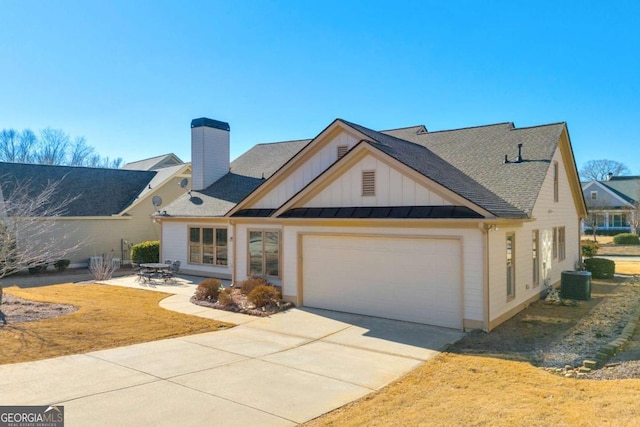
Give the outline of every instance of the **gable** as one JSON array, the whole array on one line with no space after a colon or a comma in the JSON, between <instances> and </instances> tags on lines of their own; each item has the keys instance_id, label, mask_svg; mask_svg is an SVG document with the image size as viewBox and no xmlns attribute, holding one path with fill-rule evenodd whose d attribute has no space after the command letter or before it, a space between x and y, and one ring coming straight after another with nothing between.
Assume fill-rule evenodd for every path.
<instances>
[{"instance_id":1,"label":"gable","mask_svg":"<svg viewBox=\"0 0 640 427\"><path fill-rule=\"evenodd\" d=\"M627 207L631 207L631 204L621 195L609 188L605 185L596 181L592 181L583 186L583 193L585 201L588 207L592 209L614 208ZM592 193L595 193L595 199L593 198Z\"/></svg>"},{"instance_id":2,"label":"gable","mask_svg":"<svg viewBox=\"0 0 640 427\"><path fill-rule=\"evenodd\" d=\"M320 188L306 201L295 207L316 208L324 207L401 206L446 206L454 204L435 191L431 190L408 175L370 154L366 154L363 158L356 160L354 164ZM363 172L373 172L375 190L373 196L363 196L362 192L363 180Z\"/></svg>"},{"instance_id":3,"label":"gable","mask_svg":"<svg viewBox=\"0 0 640 427\"><path fill-rule=\"evenodd\" d=\"M298 154L296 159L288 165L288 170L280 170L281 174L270 181L267 189L252 201L243 206L243 209L275 209L279 207L301 190L330 166L338 160L338 147L352 148L357 144L361 137L352 131L348 131L345 127L336 121Z\"/></svg>"}]
</instances>

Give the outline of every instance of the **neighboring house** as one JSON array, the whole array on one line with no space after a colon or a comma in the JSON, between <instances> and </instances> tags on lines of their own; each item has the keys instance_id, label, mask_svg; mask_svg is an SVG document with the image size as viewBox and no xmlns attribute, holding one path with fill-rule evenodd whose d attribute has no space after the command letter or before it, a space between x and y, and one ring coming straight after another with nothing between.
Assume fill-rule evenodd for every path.
<instances>
[{"instance_id":1,"label":"neighboring house","mask_svg":"<svg viewBox=\"0 0 640 427\"><path fill-rule=\"evenodd\" d=\"M33 191L46 186L48 182L59 182L54 202L65 200L73 200L65 208L64 215L56 218L55 236L50 236L70 248L82 242L80 249L69 255L73 267L86 266L90 257L108 254L125 262L129 261L131 245L148 240L158 240L161 228L151 220L151 215L164 207L169 202L187 191L178 184L183 178L190 178L191 165L183 163L155 170L131 170L8 163L0 163L0 184L5 199L10 198L16 182L28 184ZM153 196L160 196L164 202L156 208L152 203Z\"/></svg>"},{"instance_id":2,"label":"neighboring house","mask_svg":"<svg viewBox=\"0 0 640 427\"><path fill-rule=\"evenodd\" d=\"M166 207L164 214L154 216L162 225L161 258L180 260L184 271L202 275L225 277L237 282L255 274L281 286L284 298L301 305L461 329L491 329L539 298L546 284L558 284L563 270L573 270L580 258L579 225L586 212L566 123L517 129L510 123L428 133L424 125L378 132L338 118L313 139L257 145L229 164L229 124L204 118L192 121L193 189Z\"/></svg>"},{"instance_id":3,"label":"neighboring house","mask_svg":"<svg viewBox=\"0 0 640 427\"><path fill-rule=\"evenodd\" d=\"M596 232L635 232L638 224L640 192L640 176L609 176L606 181L591 181L582 183L583 192L589 212L588 217L583 221L582 230L584 234L592 234L595 227Z\"/></svg>"},{"instance_id":4,"label":"neighboring house","mask_svg":"<svg viewBox=\"0 0 640 427\"><path fill-rule=\"evenodd\" d=\"M164 168L171 166L175 166L184 165L184 162L173 153L163 155L154 157L125 164L121 169L132 170L156 170Z\"/></svg>"}]
</instances>

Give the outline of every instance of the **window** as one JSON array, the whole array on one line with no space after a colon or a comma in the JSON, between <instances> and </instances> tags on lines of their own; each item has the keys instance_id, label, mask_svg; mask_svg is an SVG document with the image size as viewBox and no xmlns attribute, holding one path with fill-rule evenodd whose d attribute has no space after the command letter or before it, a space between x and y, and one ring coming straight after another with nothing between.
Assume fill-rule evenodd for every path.
<instances>
[{"instance_id":1,"label":"window","mask_svg":"<svg viewBox=\"0 0 640 427\"><path fill-rule=\"evenodd\" d=\"M553 169L553 175L554 197L554 202L558 202L559 200L559 169L558 162L554 162Z\"/></svg>"},{"instance_id":2,"label":"window","mask_svg":"<svg viewBox=\"0 0 640 427\"><path fill-rule=\"evenodd\" d=\"M627 219L627 215L625 214L612 214L611 217L612 226L615 227L624 227L629 225L629 221Z\"/></svg>"},{"instance_id":3,"label":"window","mask_svg":"<svg viewBox=\"0 0 640 427\"><path fill-rule=\"evenodd\" d=\"M506 289L508 298L511 299L515 297L515 234L511 233L507 233L506 238L506 279L507 287Z\"/></svg>"},{"instance_id":4,"label":"window","mask_svg":"<svg viewBox=\"0 0 640 427\"><path fill-rule=\"evenodd\" d=\"M559 227L558 230L558 251L559 261L563 261L566 257L566 244L565 227Z\"/></svg>"},{"instance_id":5,"label":"window","mask_svg":"<svg viewBox=\"0 0 640 427\"><path fill-rule=\"evenodd\" d=\"M362 171L362 196L375 196L375 171Z\"/></svg>"},{"instance_id":6,"label":"window","mask_svg":"<svg viewBox=\"0 0 640 427\"><path fill-rule=\"evenodd\" d=\"M211 228L189 227L189 263L194 264L202 264L226 266L228 262L227 257L228 253L227 248L227 228Z\"/></svg>"},{"instance_id":7,"label":"window","mask_svg":"<svg viewBox=\"0 0 640 427\"><path fill-rule=\"evenodd\" d=\"M606 222L606 218L605 215L601 214L596 214L595 218L597 227L605 227Z\"/></svg>"},{"instance_id":8,"label":"window","mask_svg":"<svg viewBox=\"0 0 640 427\"><path fill-rule=\"evenodd\" d=\"M346 155L349 149L350 148L346 145L339 145L341 146L337 146L337 158L338 160L342 158L345 154Z\"/></svg>"},{"instance_id":9,"label":"window","mask_svg":"<svg viewBox=\"0 0 640 427\"><path fill-rule=\"evenodd\" d=\"M598 192L596 191L591 191L590 196L591 196L591 200L598 200Z\"/></svg>"},{"instance_id":10,"label":"window","mask_svg":"<svg viewBox=\"0 0 640 427\"><path fill-rule=\"evenodd\" d=\"M539 285L540 268L539 257L540 252L539 239L539 230L533 230L532 235L532 282L534 287Z\"/></svg>"},{"instance_id":11,"label":"window","mask_svg":"<svg viewBox=\"0 0 640 427\"><path fill-rule=\"evenodd\" d=\"M558 231L557 227L553 227L552 242L552 256L555 260L558 256Z\"/></svg>"},{"instance_id":12,"label":"window","mask_svg":"<svg viewBox=\"0 0 640 427\"><path fill-rule=\"evenodd\" d=\"M250 230L248 234L248 245L249 275L267 276L280 277L280 231L262 230Z\"/></svg>"}]
</instances>

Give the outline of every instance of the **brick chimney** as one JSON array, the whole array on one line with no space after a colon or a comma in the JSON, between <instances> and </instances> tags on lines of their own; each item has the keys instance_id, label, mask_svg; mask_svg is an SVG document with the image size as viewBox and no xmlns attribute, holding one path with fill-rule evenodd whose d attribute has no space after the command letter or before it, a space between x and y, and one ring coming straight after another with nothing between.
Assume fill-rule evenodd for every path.
<instances>
[{"instance_id":1,"label":"brick chimney","mask_svg":"<svg viewBox=\"0 0 640 427\"><path fill-rule=\"evenodd\" d=\"M205 189L229 172L230 166L230 127L228 123L202 117L191 121L191 152L192 174L192 190L199 191Z\"/></svg>"}]
</instances>

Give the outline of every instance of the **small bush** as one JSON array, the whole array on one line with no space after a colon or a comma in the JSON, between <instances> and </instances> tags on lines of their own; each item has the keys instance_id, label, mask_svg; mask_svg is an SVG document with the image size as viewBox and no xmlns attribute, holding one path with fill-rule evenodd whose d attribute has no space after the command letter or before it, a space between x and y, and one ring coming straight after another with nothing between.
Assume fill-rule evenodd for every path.
<instances>
[{"instance_id":1,"label":"small bush","mask_svg":"<svg viewBox=\"0 0 640 427\"><path fill-rule=\"evenodd\" d=\"M236 305L232 297L232 289L226 288L228 289L224 289L219 293L217 302L221 305L226 307L228 306L232 306Z\"/></svg>"},{"instance_id":2,"label":"small bush","mask_svg":"<svg viewBox=\"0 0 640 427\"><path fill-rule=\"evenodd\" d=\"M69 266L70 264L70 260L66 259L62 259L55 262L54 265L55 269L59 272L65 271Z\"/></svg>"},{"instance_id":3,"label":"small bush","mask_svg":"<svg viewBox=\"0 0 640 427\"><path fill-rule=\"evenodd\" d=\"M591 240L581 240L581 245L582 255L590 258L596 255L598 251L599 247L598 243Z\"/></svg>"},{"instance_id":4,"label":"small bush","mask_svg":"<svg viewBox=\"0 0 640 427\"><path fill-rule=\"evenodd\" d=\"M48 263L43 263L41 264L33 265L28 267L28 270L30 274L39 274L46 271L48 267Z\"/></svg>"},{"instance_id":5,"label":"small bush","mask_svg":"<svg viewBox=\"0 0 640 427\"><path fill-rule=\"evenodd\" d=\"M247 296L247 301L253 304L257 307L263 307L271 303L278 303L281 298L280 292L273 286L269 285L257 285Z\"/></svg>"},{"instance_id":6,"label":"small bush","mask_svg":"<svg viewBox=\"0 0 640 427\"><path fill-rule=\"evenodd\" d=\"M240 288L243 294L247 295L254 289L258 286L267 286L271 284L265 279L257 276L251 276L245 280L238 283L237 287Z\"/></svg>"},{"instance_id":7,"label":"small bush","mask_svg":"<svg viewBox=\"0 0 640 427\"><path fill-rule=\"evenodd\" d=\"M147 241L132 246L131 251L131 258L134 262L139 263L155 263L159 262L159 251L160 245L159 241Z\"/></svg>"},{"instance_id":8,"label":"small bush","mask_svg":"<svg viewBox=\"0 0 640 427\"><path fill-rule=\"evenodd\" d=\"M638 235L631 233L620 233L622 234L617 234L613 239L613 243L617 245L635 245L640 244L640 240Z\"/></svg>"},{"instance_id":9,"label":"small bush","mask_svg":"<svg viewBox=\"0 0 640 427\"><path fill-rule=\"evenodd\" d=\"M606 279L614 277L615 269L615 262L611 260L600 258L589 258L584 261L586 270L591 272L594 279Z\"/></svg>"},{"instance_id":10,"label":"small bush","mask_svg":"<svg viewBox=\"0 0 640 427\"><path fill-rule=\"evenodd\" d=\"M196 300L200 300L217 301L221 288L221 284L220 280L214 278L206 279L199 284L197 288L194 296Z\"/></svg>"}]
</instances>

